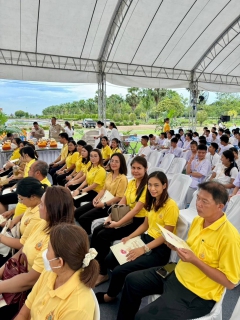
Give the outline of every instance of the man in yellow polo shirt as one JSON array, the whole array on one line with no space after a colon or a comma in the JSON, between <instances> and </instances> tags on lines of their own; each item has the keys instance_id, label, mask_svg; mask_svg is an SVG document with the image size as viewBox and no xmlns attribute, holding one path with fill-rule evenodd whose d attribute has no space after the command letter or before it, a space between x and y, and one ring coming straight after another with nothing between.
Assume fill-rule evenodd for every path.
<instances>
[{"instance_id":1,"label":"man in yellow polo shirt","mask_svg":"<svg viewBox=\"0 0 240 320\"><path fill-rule=\"evenodd\" d=\"M117 320L143 320L147 319L151 320L172 319L194 319L202 317L209 314L216 302L220 301L225 288L232 290L240 279L240 236L238 231L227 219L226 215L222 211L228 199L228 194L224 186L217 182L209 181L199 185L199 190L196 203L198 215L193 221L189 231L187 242L191 250L183 249L179 249L169 246L178 253L180 260L176 266L175 271L165 278L161 277L157 272L159 267L131 273L126 279L118 314ZM160 297L138 312L142 297L157 293L161 295Z\"/></svg>"},{"instance_id":2,"label":"man in yellow polo shirt","mask_svg":"<svg viewBox=\"0 0 240 320\"><path fill-rule=\"evenodd\" d=\"M49 164L49 173L52 177L56 172L56 171L63 167L63 166L65 163L66 158L68 154L68 134L64 132L59 134L60 139L60 143L64 145L63 146L61 150L61 153L57 159L53 162Z\"/></svg>"}]
</instances>

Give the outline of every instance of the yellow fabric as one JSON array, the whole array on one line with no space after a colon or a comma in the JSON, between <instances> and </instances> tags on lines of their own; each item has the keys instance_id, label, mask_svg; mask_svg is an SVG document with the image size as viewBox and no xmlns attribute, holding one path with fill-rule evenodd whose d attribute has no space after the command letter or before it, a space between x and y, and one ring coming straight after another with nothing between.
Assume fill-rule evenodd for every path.
<instances>
[{"instance_id":1,"label":"yellow fabric","mask_svg":"<svg viewBox=\"0 0 240 320\"><path fill-rule=\"evenodd\" d=\"M174 227L174 231L173 231L176 235L176 228L177 222L179 215L179 209L176 203L173 199L169 198L162 208L160 208L156 213L153 209L149 212L145 211L147 212L148 222L149 227L147 231L149 235L155 239L162 235L161 234L160 230L159 232L159 227L156 225L158 224L163 227L168 226L172 226Z\"/></svg>"},{"instance_id":2,"label":"yellow fabric","mask_svg":"<svg viewBox=\"0 0 240 320\"><path fill-rule=\"evenodd\" d=\"M105 159L106 159L110 158L112 150L111 149L108 145L106 146L105 147L101 149L102 158Z\"/></svg>"},{"instance_id":3,"label":"yellow fabric","mask_svg":"<svg viewBox=\"0 0 240 320\"><path fill-rule=\"evenodd\" d=\"M68 154L68 155L66 159L66 163L67 169L71 167L72 165L76 164L76 162L78 159L79 153L77 152L72 153L74 154Z\"/></svg>"},{"instance_id":4,"label":"yellow fabric","mask_svg":"<svg viewBox=\"0 0 240 320\"><path fill-rule=\"evenodd\" d=\"M54 291L54 285L57 277L56 273L49 271L43 271L43 272L37 282L34 286L26 301L26 305L31 311L31 320L79 320L93 320L94 318L95 303L91 289L86 287L79 279L80 271L75 272L69 280Z\"/></svg>"},{"instance_id":5,"label":"yellow fabric","mask_svg":"<svg viewBox=\"0 0 240 320\"><path fill-rule=\"evenodd\" d=\"M18 148L14 150L9 160L13 160L20 159L21 155L20 154L20 148Z\"/></svg>"},{"instance_id":6,"label":"yellow fabric","mask_svg":"<svg viewBox=\"0 0 240 320\"><path fill-rule=\"evenodd\" d=\"M83 162L82 165L81 170L85 175L87 172L87 171L91 165L91 164L90 160L89 162L85 164Z\"/></svg>"},{"instance_id":7,"label":"yellow fabric","mask_svg":"<svg viewBox=\"0 0 240 320\"><path fill-rule=\"evenodd\" d=\"M189 231L187 243L198 258L211 267L219 270L224 273L230 282L237 284L240 278L240 236L237 230L227 219L225 214L211 225L203 229L204 218L196 217L193 221ZM224 287L208 277L199 269L191 263L184 262L180 260L175 269L175 272L178 279L185 287L204 299L209 300L219 301L224 291Z\"/></svg>"},{"instance_id":8,"label":"yellow fabric","mask_svg":"<svg viewBox=\"0 0 240 320\"><path fill-rule=\"evenodd\" d=\"M37 160L33 159L29 162L27 163L26 163L24 171L24 175L23 176L24 178L29 176L28 175L31 165Z\"/></svg>"},{"instance_id":9,"label":"yellow fabric","mask_svg":"<svg viewBox=\"0 0 240 320\"><path fill-rule=\"evenodd\" d=\"M47 249L49 240L49 234L46 234L45 227L46 229L47 224L45 220L41 220L33 227L27 239L26 240L21 238L20 241L23 245L23 247L22 251L26 254L28 261L28 270L34 269L36 271L40 273L44 270L44 265L42 255L43 251Z\"/></svg>"},{"instance_id":10,"label":"yellow fabric","mask_svg":"<svg viewBox=\"0 0 240 320\"><path fill-rule=\"evenodd\" d=\"M107 176L106 179L105 184L103 189L107 190L113 195L117 197L123 197L127 187L128 182L127 177L123 174L119 174L115 180L113 181L112 182L112 177L113 175L111 171Z\"/></svg>"},{"instance_id":11,"label":"yellow fabric","mask_svg":"<svg viewBox=\"0 0 240 320\"><path fill-rule=\"evenodd\" d=\"M127 205L129 205L131 211L135 206L136 204L137 193L136 195L137 188L136 185L136 180L134 179L130 181L129 182L127 188L124 195L125 195L126 199ZM138 202L141 202L145 204L146 198L147 185L145 186L140 198L139 198ZM146 210L143 208L142 208L139 213L134 216L137 217L145 217L146 215Z\"/></svg>"},{"instance_id":12,"label":"yellow fabric","mask_svg":"<svg viewBox=\"0 0 240 320\"><path fill-rule=\"evenodd\" d=\"M47 186L51 186L51 182L49 181L47 177L46 177L42 180L41 181L42 184L46 184Z\"/></svg>"},{"instance_id":13,"label":"yellow fabric","mask_svg":"<svg viewBox=\"0 0 240 320\"><path fill-rule=\"evenodd\" d=\"M115 153L122 153L122 151L118 148L114 148L116 149L111 149L111 152L110 157Z\"/></svg>"},{"instance_id":14,"label":"yellow fabric","mask_svg":"<svg viewBox=\"0 0 240 320\"><path fill-rule=\"evenodd\" d=\"M24 239L24 243L31 232L32 228L41 220L40 218L39 209L39 205L35 206L37 207L32 208L30 207L26 210L21 219L20 225L20 229L21 239Z\"/></svg>"},{"instance_id":15,"label":"yellow fabric","mask_svg":"<svg viewBox=\"0 0 240 320\"><path fill-rule=\"evenodd\" d=\"M75 169L76 173L80 172L81 171L82 163L82 157L78 152L78 158L76 162L76 166Z\"/></svg>"},{"instance_id":16,"label":"yellow fabric","mask_svg":"<svg viewBox=\"0 0 240 320\"><path fill-rule=\"evenodd\" d=\"M163 132L171 131L170 130L170 125L168 123L164 123Z\"/></svg>"},{"instance_id":17,"label":"yellow fabric","mask_svg":"<svg viewBox=\"0 0 240 320\"><path fill-rule=\"evenodd\" d=\"M68 143L64 144L61 150L61 160L60 158L61 161L66 159L66 158L68 154L68 144L66 144Z\"/></svg>"},{"instance_id":18,"label":"yellow fabric","mask_svg":"<svg viewBox=\"0 0 240 320\"><path fill-rule=\"evenodd\" d=\"M88 170L86 173L86 179L88 186L93 185L91 184L95 183L99 185L94 189L92 189L98 193L101 189L102 190L105 183L106 177L106 172L104 168L100 166L96 166L98 167L92 167L89 172Z\"/></svg>"}]
</instances>

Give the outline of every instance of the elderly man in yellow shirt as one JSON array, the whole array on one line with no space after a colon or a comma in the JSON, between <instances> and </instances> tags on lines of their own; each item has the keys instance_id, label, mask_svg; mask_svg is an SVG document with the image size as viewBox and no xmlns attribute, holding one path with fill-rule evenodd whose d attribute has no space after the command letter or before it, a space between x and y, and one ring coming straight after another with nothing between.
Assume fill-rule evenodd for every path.
<instances>
[{"instance_id":1,"label":"elderly man in yellow shirt","mask_svg":"<svg viewBox=\"0 0 240 320\"><path fill-rule=\"evenodd\" d=\"M199 190L196 203L198 215L193 221L189 231L187 243L192 250L182 249L177 249L169 244L172 250L176 250L180 258L175 270L164 279L158 271L159 267L131 273L126 279L118 314L117 320L138 320L149 319L153 320L170 319L194 319L202 317L209 314L216 302L220 301L225 289L233 290L240 278L240 236L238 231L227 219L226 214L222 212L225 205L228 200L228 194L224 186L217 182L209 181L199 185ZM142 297L157 293L162 294L159 298L142 309L138 312Z\"/></svg>"},{"instance_id":2,"label":"elderly man in yellow shirt","mask_svg":"<svg viewBox=\"0 0 240 320\"><path fill-rule=\"evenodd\" d=\"M60 143L64 145L63 146L61 150L61 153L57 159L53 162L49 164L49 174L52 176L60 169L65 165L65 161L68 154L68 134L64 132L59 134L60 139Z\"/></svg>"}]
</instances>

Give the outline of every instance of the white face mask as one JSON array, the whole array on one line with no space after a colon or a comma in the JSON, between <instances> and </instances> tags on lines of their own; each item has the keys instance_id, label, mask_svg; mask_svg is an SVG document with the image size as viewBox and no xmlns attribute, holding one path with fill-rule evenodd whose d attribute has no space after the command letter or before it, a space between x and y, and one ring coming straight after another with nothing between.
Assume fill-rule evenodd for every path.
<instances>
[{"instance_id":1,"label":"white face mask","mask_svg":"<svg viewBox=\"0 0 240 320\"><path fill-rule=\"evenodd\" d=\"M47 248L42 254L44 265L45 270L50 271L54 271L51 269L56 269L61 268L61 266L55 267L51 267L49 262L59 259L57 258L53 258L55 259L48 260L46 256L47 252Z\"/></svg>"}]
</instances>

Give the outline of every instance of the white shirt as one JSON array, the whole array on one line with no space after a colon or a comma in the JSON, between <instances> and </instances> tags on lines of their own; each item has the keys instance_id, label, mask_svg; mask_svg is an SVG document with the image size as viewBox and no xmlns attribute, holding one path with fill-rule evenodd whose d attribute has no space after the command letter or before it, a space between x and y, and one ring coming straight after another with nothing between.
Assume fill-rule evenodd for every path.
<instances>
[{"instance_id":1,"label":"white shirt","mask_svg":"<svg viewBox=\"0 0 240 320\"><path fill-rule=\"evenodd\" d=\"M229 138L229 141L233 146L238 145L238 139L237 139L233 136Z\"/></svg>"},{"instance_id":2,"label":"white shirt","mask_svg":"<svg viewBox=\"0 0 240 320\"><path fill-rule=\"evenodd\" d=\"M213 142L218 144L219 146L220 142L220 141L217 137L214 141L213 137L211 142L213 143Z\"/></svg>"},{"instance_id":3,"label":"white shirt","mask_svg":"<svg viewBox=\"0 0 240 320\"><path fill-rule=\"evenodd\" d=\"M111 142L113 138L115 138L119 140L120 142L120 136L118 130L115 128L114 127L111 131L109 139L110 139Z\"/></svg>"},{"instance_id":4,"label":"white shirt","mask_svg":"<svg viewBox=\"0 0 240 320\"><path fill-rule=\"evenodd\" d=\"M171 154L172 154L177 158L181 157L183 149L178 147L175 148L171 147L170 148L168 152L166 153Z\"/></svg>"},{"instance_id":5,"label":"white shirt","mask_svg":"<svg viewBox=\"0 0 240 320\"><path fill-rule=\"evenodd\" d=\"M197 189L199 183L200 184L205 179L210 172L211 170L211 164L209 160L205 159L201 160L196 159L192 161L191 166L191 171L200 173L203 176L201 177L192 177L190 174L192 181L192 182L190 186L192 188Z\"/></svg>"},{"instance_id":6,"label":"white shirt","mask_svg":"<svg viewBox=\"0 0 240 320\"><path fill-rule=\"evenodd\" d=\"M67 127L64 127L65 132L68 134L68 137L72 137L74 132L74 130L73 129L69 129L69 127L65 126Z\"/></svg>"},{"instance_id":7,"label":"white shirt","mask_svg":"<svg viewBox=\"0 0 240 320\"><path fill-rule=\"evenodd\" d=\"M206 135L206 139L207 143L211 143L212 142L212 138L209 134L208 138Z\"/></svg>"},{"instance_id":8,"label":"white shirt","mask_svg":"<svg viewBox=\"0 0 240 320\"><path fill-rule=\"evenodd\" d=\"M99 127L99 134L102 138L102 136L107 136L107 131L105 127L103 125L100 129Z\"/></svg>"},{"instance_id":9,"label":"white shirt","mask_svg":"<svg viewBox=\"0 0 240 320\"><path fill-rule=\"evenodd\" d=\"M170 148L171 144L171 140L169 139L165 139L165 140L162 146L165 148Z\"/></svg>"},{"instance_id":10,"label":"white shirt","mask_svg":"<svg viewBox=\"0 0 240 320\"><path fill-rule=\"evenodd\" d=\"M218 153L220 155L222 155L223 152L227 150L228 150L234 146L230 144L229 144L225 146L223 146L220 142L219 146L220 150Z\"/></svg>"},{"instance_id":11,"label":"white shirt","mask_svg":"<svg viewBox=\"0 0 240 320\"><path fill-rule=\"evenodd\" d=\"M238 175L238 171L236 167L232 168L230 172L230 176L226 176L225 173L225 171L226 167L221 163L223 162L219 162L215 167L213 171L214 172L216 173L216 177L213 179L216 180L220 183L225 184L226 184L230 183L231 179L236 179L237 175ZM228 189L229 193L230 193L233 191L230 189Z\"/></svg>"},{"instance_id":12,"label":"white shirt","mask_svg":"<svg viewBox=\"0 0 240 320\"><path fill-rule=\"evenodd\" d=\"M183 148L185 150L189 150L190 148L190 143L193 141L187 141L187 139L184 143Z\"/></svg>"},{"instance_id":13,"label":"white shirt","mask_svg":"<svg viewBox=\"0 0 240 320\"><path fill-rule=\"evenodd\" d=\"M216 154L212 155L208 152L206 155L206 159L210 161L211 165L211 168L215 167L218 162L220 161L220 157L219 154L215 153Z\"/></svg>"},{"instance_id":14,"label":"white shirt","mask_svg":"<svg viewBox=\"0 0 240 320\"><path fill-rule=\"evenodd\" d=\"M138 154L139 156L144 155L147 160L151 152L151 148L148 146L144 147L143 145L139 150Z\"/></svg>"},{"instance_id":15,"label":"white shirt","mask_svg":"<svg viewBox=\"0 0 240 320\"><path fill-rule=\"evenodd\" d=\"M156 142L159 146L162 146L164 143L166 139L164 138L165 139L158 138L157 137Z\"/></svg>"},{"instance_id":16,"label":"white shirt","mask_svg":"<svg viewBox=\"0 0 240 320\"><path fill-rule=\"evenodd\" d=\"M194 142L195 140L199 145L199 137L197 136L192 138Z\"/></svg>"}]
</instances>

